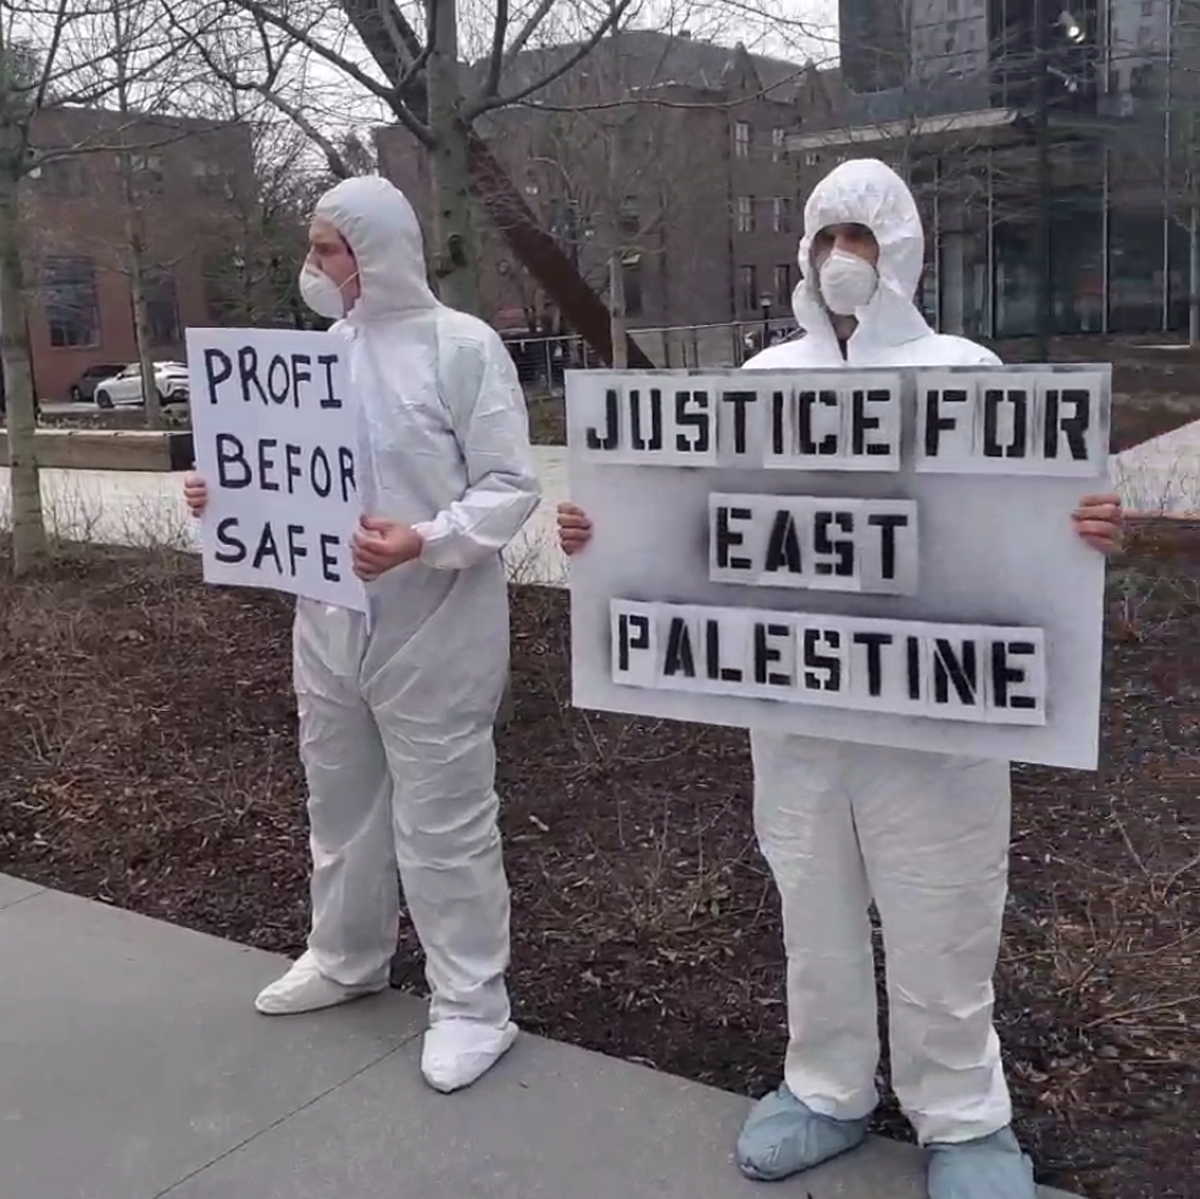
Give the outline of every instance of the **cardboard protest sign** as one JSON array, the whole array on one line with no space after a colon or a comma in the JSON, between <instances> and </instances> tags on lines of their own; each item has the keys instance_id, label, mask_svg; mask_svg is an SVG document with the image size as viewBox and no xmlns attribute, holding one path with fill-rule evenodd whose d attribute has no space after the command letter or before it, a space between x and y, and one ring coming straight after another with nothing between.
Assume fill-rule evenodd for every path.
<instances>
[{"instance_id":1,"label":"cardboard protest sign","mask_svg":"<svg viewBox=\"0 0 1200 1199\"><path fill-rule=\"evenodd\" d=\"M357 412L345 359L347 343L327 333L284 330L228 329L188 329L187 342L196 466L209 485L210 503L200 525L205 580L217 584L271 588L358 611L366 611L365 589L351 569L350 540L361 513L357 484Z\"/></svg>"},{"instance_id":2,"label":"cardboard protest sign","mask_svg":"<svg viewBox=\"0 0 1200 1199\"><path fill-rule=\"evenodd\" d=\"M1023 367L777 372L579 372L567 378L571 497L592 516L594 540L571 568L574 702L583 707L1005 759L1094 769L1098 751L1104 559L1077 539L1069 516L1085 493L1107 490L1109 367Z\"/></svg>"}]
</instances>

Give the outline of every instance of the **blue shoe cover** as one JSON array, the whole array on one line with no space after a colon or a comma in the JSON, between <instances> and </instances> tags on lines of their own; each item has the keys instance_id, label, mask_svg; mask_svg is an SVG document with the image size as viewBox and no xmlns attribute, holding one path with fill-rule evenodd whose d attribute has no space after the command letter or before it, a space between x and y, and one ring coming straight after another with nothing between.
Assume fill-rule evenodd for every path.
<instances>
[{"instance_id":1,"label":"blue shoe cover","mask_svg":"<svg viewBox=\"0 0 1200 1199\"><path fill-rule=\"evenodd\" d=\"M866 1137L869 1119L842 1121L814 1113L782 1085L776 1092L765 1097L755 1105L738 1138L736 1154L739 1168L746 1177L757 1181L777 1181L812 1168L859 1146Z\"/></svg>"},{"instance_id":2,"label":"blue shoe cover","mask_svg":"<svg viewBox=\"0 0 1200 1199\"><path fill-rule=\"evenodd\" d=\"M1022 1151L1011 1129L1007 1127L986 1137L956 1144L942 1143L930 1144L929 1199L1037 1199L1032 1162Z\"/></svg>"}]
</instances>

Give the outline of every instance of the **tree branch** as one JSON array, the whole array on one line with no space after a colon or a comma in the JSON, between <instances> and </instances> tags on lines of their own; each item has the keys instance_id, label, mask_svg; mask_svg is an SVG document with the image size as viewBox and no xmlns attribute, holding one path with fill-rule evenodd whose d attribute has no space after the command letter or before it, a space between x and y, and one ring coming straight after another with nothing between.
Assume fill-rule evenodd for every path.
<instances>
[{"instance_id":1,"label":"tree branch","mask_svg":"<svg viewBox=\"0 0 1200 1199\"><path fill-rule=\"evenodd\" d=\"M540 0L539 5L513 41L504 58L503 66L511 68L531 38L552 10L556 0Z\"/></svg>"},{"instance_id":2,"label":"tree branch","mask_svg":"<svg viewBox=\"0 0 1200 1199\"><path fill-rule=\"evenodd\" d=\"M465 109L464 120L469 125L485 112L516 105L529 96L548 87L558 79L569 73L590 55L603 38L614 28L632 5L633 0L617 0L606 17L586 40L580 43L566 59L540 79L508 96L497 96L490 99L483 97Z\"/></svg>"},{"instance_id":3,"label":"tree branch","mask_svg":"<svg viewBox=\"0 0 1200 1199\"><path fill-rule=\"evenodd\" d=\"M507 34L509 18L508 0L496 0L496 10L491 50L488 67L488 71L481 98L493 98L498 94L502 69L504 64L504 47Z\"/></svg>"}]
</instances>

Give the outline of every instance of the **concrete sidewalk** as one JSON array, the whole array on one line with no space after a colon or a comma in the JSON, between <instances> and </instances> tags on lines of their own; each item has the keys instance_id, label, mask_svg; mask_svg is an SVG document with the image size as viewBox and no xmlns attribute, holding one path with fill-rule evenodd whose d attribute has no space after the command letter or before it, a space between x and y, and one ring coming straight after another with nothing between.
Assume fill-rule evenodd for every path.
<instances>
[{"instance_id":1,"label":"concrete sidewalk","mask_svg":"<svg viewBox=\"0 0 1200 1199\"><path fill-rule=\"evenodd\" d=\"M194 551L197 547L194 524L188 517L182 497L182 482L179 473L80 471L47 470L43 471L43 500L49 527L62 539L134 546L164 545ZM1129 511L1164 512L1174 515L1200 514L1200 424L1199 420L1110 458L1110 477ZM555 544L554 509L569 493L566 447L534 446L534 461L544 491L541 504L505 556L514 581L560 586L566 583L566 562ZM8 517L8 470L0 467L0 529Z\"/></svg>"},{"instance_id":2,"label":"concrete sidewalk","mask_svg":"<svg viewBox=\"0 0 1200 1199\"><path fill-rule=\"evenodd\" d=\"M48 468L42 470L42 494L48 529L61 540L138 547L163 547L198 552L196 529L183 501L181 473L66 470ZM504 555L514 582L565 585L567 563L555 545L554 510L567 495L566 448L534 446L534 461L543 490L542 503ZM0 466L0 531L6 527L9 514L9 470Z\"/></svg>"},{"instance_id":3,"label":"concrete sidewalk","mask_svg":"<svg viewBox=\"0 0 1200 1199\"><path fill-rule=\"evenodd\" d=\"M921 1155L913 1148L880 1140L797 1181L762 1188L739 1178L729 1152L747 1105L745 1099L529 1035L474 1089L448 1098L426 1089L417 1070L425 1005L395 992L311 1016L267 1020L253 1012L252 996L285 965L275 957L0 875L0 1197L10 1199L560 1199L764 1199L923 1199Z\"/></svg>"}]
</instances>

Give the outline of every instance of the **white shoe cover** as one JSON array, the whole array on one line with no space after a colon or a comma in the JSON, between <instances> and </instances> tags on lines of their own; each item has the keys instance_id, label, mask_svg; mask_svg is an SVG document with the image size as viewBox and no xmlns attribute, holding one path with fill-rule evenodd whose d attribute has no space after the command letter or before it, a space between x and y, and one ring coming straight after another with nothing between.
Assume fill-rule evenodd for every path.
<instances>
[{"instance_id":1,"label":"white shoe cover","mask_svg":"<svg viewBox=\"0 0 1200 1199\"><path fill-rule=\"evenodd\" d=\"M429 1086L442 1093L449 1093L468 1087L489 1070L511 1047L518 1034L517 1026L510 1022L500 1028L461 1018L453 1018L436 1022L427 1031L424 1038L421 1065L422 1073Z\"/></svg>"},{"instance_id":2,"label":"white shoe cover","mask_svg":"<svg viewBox=\"0 0 1200 1199\"><path fill-rule=\"evenodd\" d=\"M347 987L321 974L311 954L307 952L296 961L285 975L264 989L255 1000L256 1009L264 1015L283 1015L305 1013L339 1005L385 990L389 982L386 975L367 983Z\"/></svg>"}]
</instances>

